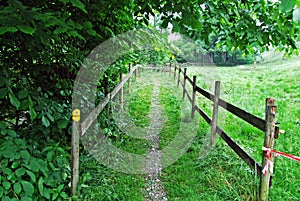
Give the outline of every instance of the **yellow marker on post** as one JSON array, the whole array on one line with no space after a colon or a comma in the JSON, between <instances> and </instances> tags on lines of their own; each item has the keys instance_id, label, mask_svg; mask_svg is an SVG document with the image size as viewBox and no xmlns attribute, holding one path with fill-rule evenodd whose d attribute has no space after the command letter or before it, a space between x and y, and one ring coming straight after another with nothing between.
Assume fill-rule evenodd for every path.
<instances>
[{"instance_id":1,"label":"yellow marker on post","mask_svg":"<svg viewBox=\"0 0 300 201\"><path fill-rule=\"evenodd\" d=\"M72 119L77 122L80 120L80 110L78 109L74 109L72 112Z\"/></svg>"}]
</instances>

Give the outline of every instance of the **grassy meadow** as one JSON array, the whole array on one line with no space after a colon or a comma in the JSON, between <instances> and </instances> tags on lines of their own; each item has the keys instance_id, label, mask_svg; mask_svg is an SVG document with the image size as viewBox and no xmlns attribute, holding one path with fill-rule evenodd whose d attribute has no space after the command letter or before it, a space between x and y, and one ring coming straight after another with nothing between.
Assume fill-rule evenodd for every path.
<instances>
[{"instance_id":1,"label":"grassy meadow","mask_svg":"<svg viewBox=\"0 0 300 201\"><path fill-rule=\"evenodd\" d=\"M270 97L275 98L278 109L277 120L280 124L280 129L285 130L285 134L280 135L275 144L276 150L300 156L299 142L300 138L300 82L300 57L284 61L281 57L269 55L269 59L257 64L256 69L251 65L232 67L187 67L188 76L197 75L197 84L213 93L214 80L221 80L221 98L259 117L264 118L265 104L265 98ZM257 176L219 137L216 145L212 150L209 146L210 127L200 118L199 130L193 143L186 153L173 164L164 169L161 179L166 189L168 200L212 201L229 200L252 201L257 199L259 180ZM138 127L149 127L149 117L153 84L146 82L150 74L158 79L164 79L164 86L160 87L160 96L161 103L167 117L167 121L161 132L160 147L165 147L173 140L180 125L180 107L182 99L176 99L182 92L181 85L178 89L171 73L167 80L160 73L143 71L137 81L133 82L132 87L138 87L133 94L126 94L128 103L130 117ZM143 175L129 175L113 171L103 166L86 154L81 157L81 168L82 174L80 189L83 195L91 194L95 200L143 200L145 188L145 181ZM275 170L270 193L270 200L300 200L300 164L285 158L280 157L275 159ZM233 138L249 152L257 161L261 162L264 133L220 108L218 124ZM146 152L148 145L146 141L128 136L124 133L115 134L113 140L116 146L133 153L142 154ZM212 103L197 94L197 104L211 116ZM90 200L91 197L79 197L80 200Z\"/></svg>"},{"instance_id":2,"label":"grassy meadow","mask_svg":"<svg viewBox=\"0 0 300 201\"><path fill-rule=\"evenodd\" d=\"M287 60L277 57L271 57L260 65L259 63L255 69L252 65L245 66L229 67L192 67L187 70L189 76L197 75L199 85L213 92L213 86L214 80L221 80L221 98L259 117L264 118L265 104L265 98L270 97L275 98L278 112L277 119L280 124L280 129L285 130L285 134L279 136L275 143L276 150L293 154L299 156L300 152L299 142L300 136L299 120L300 116L300 57ZM198 161L199 167L205 167L207 174L200 177L201 182L204 178L208 178L204 185L199 184L198 175L193 182L189 181L192 185L204 192L204 200L255 200L259 183L258 179L256 179L249 169L241 160L237 158L220 138L216 147L206 157ZM270 194L270 200L300 200L300 191L298 187L300 180L300 164L285 158L280 157L275 159L275 171ZM259 162L261 162L262 149L264 134L257 129L227 112L221 110L219 124L228 134L238 142ZM211 114L212 103L198 96L198 105L202 107L208 114ZM200 198L190 199L186 195L186 200L200 200ZM194 191L191 196L195 196L196 191Z\"/></svg>"}]
</instances>

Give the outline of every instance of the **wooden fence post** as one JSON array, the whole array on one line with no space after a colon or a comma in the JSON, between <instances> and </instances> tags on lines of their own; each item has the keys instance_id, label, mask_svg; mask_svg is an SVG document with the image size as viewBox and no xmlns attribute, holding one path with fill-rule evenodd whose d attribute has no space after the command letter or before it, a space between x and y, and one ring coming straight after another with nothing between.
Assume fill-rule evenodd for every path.
<instances>
[{"instance_id":1,"label":"wooden fence post","mask_svg":"<svg viewBox=\"0 0 300 201\"><path fill-rule=\"evenodd\" d=\"M180 80L181 67L180 69L179 67L178 75L177 86L179 86Z\"/></svg>"},{"instance_id":2,"label":"wooden fence post","mask_svg":"<svg viewBox=\"0 0 300 201\"><path fill-rule=\"evenodd\" d=\"M275 100L271 98L267 98L266 101L266 112L265 117L266 123L265 128L264 147L268 149L273 149L274 147L274 136L275 132L276 116L277 108L275 104ZM259 201L267 201L268 199L269 190L270 184L270 177L272 176L273 168L274 167L270 166L269 167L265 174L262 173L260 180L260 184ZM270 152L270 159L269 159L268 159L267 152L263 150L262 168L264 168L268 162L270 160L273 164L274 160L274 154Z\"/></svg>"},{"instance_id":3,"label":"wooden fence post","mask_svg":"<svg viewBox=\"0 0 300 201\"><path fill-rule=\"evenodd\" d=\"M119 92L119 102L121 106L121 109L123 109L123 99L124 95L123 86L122 86ZM120 81L121 83L123 79L123 75L121 72L120 74Z\"/></svg>"},{"instance_id":4,"label":"wooden fence post","mask_svg":"<svg viewBox=\"0 0 300 201\"><path fill-rule=\"evenodd\" d=\"M195 111L196 99L196 78L198 77L194 76L193 77L193 87L192 102L192 110L191 117L194 118Z\"/></svg>"},{"instance_id":5,"label":"wooden fence post","mask_svg":"<svg viewBox=\"0 0 300 201\"><path fill-rule=\"evenodd\" d=\"M71 141L72 145L72 175L71 182L72 196L75 196L77 193L78 184L79 180L79 140L81 133L81 121L79 120L78 122L74 121L73 120L72 131L72 137Z\"/></svg>"},{"instance_id":6,"label":"wooden fence post","mask_svg":"<svg viewBox=\"0 0 300 201\"><path fill-rule=\"evenodd\" d=\"M176 68L176 64L175 62L174 73L174 80L176 76L176 72L177 66Z\"/></svg>"},{"instance_id":7,"label":"wooden fence post","mask_svg":"<svg viewBox=\"0 0 300 201\"><path fill-rule=\"evenodd\" d=\"M129 77L128 82L128 93L130 93L131 84L130 79ZM132 70L132 64L130 64L129 69L129 74Z\"/></svg>"},{"instance_id":8,"label":"wooden fence post","mask_svg":"<svg viewBox=\"0 0 300 201\"><path fill-rule=\"evenodd\" d=\"M183 75L184 73L183 86L183 100L185 97L185 93L186 79L186 74L187 68L184 68L184 72Z\"/></svg>"},{"instance_id":9,"label":"wooden fence post","mask_svg":"<svg viewBox=\"0 0 300 201\"><path fill-rule=\"evenodd\" d=\"M137 68L134 72L135 80L136 82L137 80Z\"/></svg>"},{"instance_id":10,"label":"wooden fence post","mask_svg":"<svg viewBox=\"0 0 300 201\"><path fill-rule=\"evenodd\" d=\"M217 121L218 117L218 107L219 103L220 87L220 81L216 81L215 84L214 99L213 112L211 124L211 146L215 146L216 138Z\"/></svg>"}]
</instances>

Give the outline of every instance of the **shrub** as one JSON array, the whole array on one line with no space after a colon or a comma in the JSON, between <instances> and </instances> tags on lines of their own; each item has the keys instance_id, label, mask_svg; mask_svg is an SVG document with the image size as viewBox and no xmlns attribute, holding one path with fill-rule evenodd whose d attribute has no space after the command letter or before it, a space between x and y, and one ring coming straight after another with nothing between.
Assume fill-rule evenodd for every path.
<instances>
[{"instance_id":1,"label":"shrub","mask_svg":"<svg viewBox=\"0 0 300 201\"><path fill-rule=\"evenodd\" d=\"M67 186L70 176L69 160L70 156L66 151L57 144L52 143L50 140L45 143L49 145L42 150L36 150L36 144L29 144L14 131L9 129L5 123L1 121L0 126L1 131L0 144L0 166L1 170L0 185L0 195L3 201L10 200L19 200L23 201L38 200L62 200L68 197L67 190L68 186Z\"/></svg>"}]
</instances>

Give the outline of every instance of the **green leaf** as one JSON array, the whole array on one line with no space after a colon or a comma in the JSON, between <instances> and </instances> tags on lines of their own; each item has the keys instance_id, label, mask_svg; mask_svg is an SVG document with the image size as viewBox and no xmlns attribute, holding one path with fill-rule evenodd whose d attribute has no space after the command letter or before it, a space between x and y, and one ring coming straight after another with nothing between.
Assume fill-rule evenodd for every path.
<instances>
[{"instance_id":1,"label":"green leaf","mask_svg":"<svg viewBox=\"0 0 300 201\"><path fill-rule=\"evenodd\" d=\"M54 119L52 115L48 112L45 113L49 120L53 122L54 122Z\"/></svg>"},{"instance_id":2,"label":"green leaf","mask_svg":"<svg viewBox=\"0 0 300 201\"><path fill-rule=\"evenodd\" d=\"M51 151L47 153L47 159L48 161L52 161L54 154L55 154L54 151Z\"/></svg>"},{"instance_id":3,"label":"green leaf","mask_svg":"<svg viewBox=\"0 0 300 201\"><path fill-rule=\"evenodd\" d=\"M33 106L33 102L30 96L28 96L29 104L31 106Z\"/></svg>"},{"instance_id":4,"label":"green leaf","mask_svg":"<svg viewBox=\"0 0 300 201\"><path fill-rule=\"evenodd\" d=\"M27 98L28 95L28 91L25 89L24 89L20 91L19 90L18 95L19 99L22 99Z\"/></svg>"},{"instance_id":5,"label":"green leaf","mask_svg":"<svg viewBox=\"0 0 300 201\"><path fill-rule=\"evenodd\" d=\"M20 177L24 175L25 174L25 170L22 166L21 168L17 169L15 173L17 177Z\"/></svg>"},{"instance_id":6,"label":"green leaf","mask_svg":"<svg viewBox=\"0 0 300 201\"><path fill-rule=\"evenodd\" d=\"M54 32L55 35L56 33L56 35L64 33L68 31L69 27L65 26L57 28Z\"/></svg>"},{"instance_id":7,"label":"green leaf","mask_svg":"<svg viewBox=\"0 0 300 201\"><path fill-rule=\"evenodd\" d=\"M10 183L6 181L5 180L2 184L2 185L6 190L10 189Z\"/></svg>"},{"instance_id":8,"label":"green leaf","mask_svg":"<svg viewBox=\"0 0 300 201\"><path fill-rule=\"evenodd\" d=\"M29 182L25 181L21 181L22 185L26 195L31 196L33 195L34 191L34 186Z\"/></svg>"},{"instance_id":9,"label":"green leaf","mask_svg":"<svg viewBox=\"0 0 300 201\"><path fill-rule=\"evenodd\" d=\"M299 23L300 21L300 8L296 8L295 10L294 8L293 15L293 21L297 23Z\"/></svg>"},{"instance_id":10,"label":"green leaf","mask_svg":"<svg viewBox=\"0 0 300 201\"><path fill-rule=\"evenodd\" d=\"M280 11L284 12L288 12L292 10L294 7L296 3L296 0L281 0L281 3L279 7Z\"/></svg>"},{"instance_id":11,"label":"green leaf","mask_svg":"<svg viewBox=\"0 0 300 201\"><path fill-rule=\"evenodd\" d=\"M1 185L0 188L0 197L2 197L4 192L3 188L2 187Z\"/></svg>"},{"instance_id":12,"label":"green leaf","mask_svg":"<svg viewBox=\"0 0 300 201\"><path fill-rule=\"evenodd\" d=\"M30 161L29 165L27 167L31 170L35 172L36 172L40 169L40 165L36 159L32 158Z\"/></svg>"},{"instance_id":13,"label":"green leaf","mask_svg":"<svg viewBox=\"0 0 300 201\"><path fill-rule=\"evenodd\" d=\"M64 184L60 184L62 185L58 186L57 190L60 191L64 188Z\"/></svg>"},{"instance_id":14,"label":"green leaf","mask_svg":"<svg viewBox=\"0 0 300 201\"><path fill-rule=\"evenodd\" d=\"M18 182L14 184L14 191L17 195L18 194L21 192L22 188L19 182Z\"/></svg>"},{"instance_id":15,"label":"green leaf","mask_svg":"<svg viewBox=\"0 0 300 201\"><path fill-rule=\"evenodd\" d=\"M202 29L202 24L198 21L200 20L194 19L193 22L193 27L199 31L203 30Z\"/></svg>"},{"instance_id":16,"label":"green leaf","mask_svg":"<svg viewBox=\"0 0 300 201\"><path fill-rule=\"evenodd\" d=\"M77 31L73 30L68 32L67 31L68 36L72 36L77 37L81 39L84 39L82 35L80 35Z\"/></svg>"},{"instance_id":17,"label":"green leaf","mask_svg":"<svg viewBox=\"0 0 300 201\"><path fill-rule=\"evenodd\" d=\"M93 26L91 22L87 21L89 22L84 22L83 25L84 28L87 29L92 29Z\"/></svg>"},{"instance_id":18,"label":"green leaf","mask_svg":"<svg viewBox=\"0 0 300 201\"><path fill-rule=\"evenodd\" d=\"M52 196L52 200L54 200L58 197L59 193L58 192L54 192Z\"/></svg>"},{"instance_id":19,"label":"green leaf","mask_svg":"<svg viewBox=\"0 0 300 201\"><path fill-rule=\"evenodd\" d=\"M30 119L33 120L37 117L37 114L32 106L33 105L29 105L29 109Z\"/></svg>"},{"instance_id":20,"label":"green leaf","mask_svg":"<svg viewBox=\"0 0 300 201\"><path fill-rule=\"evenodd\" d=\"M50 123L48 119L46 118L48 117L43 116L42 119L42 123L45 127L49 127L50 125Z\"/></svg>"},{"instance_id":21,"label":"green leaf","mask_svg":"<svg viewBox=\"0 0 300 201\"><path fill-rule=\"evenodd\" d=\"M20 104L19 110L27 110L29 106L29 100L27 99L23 99L20 103Z\"/></svg>"},{"instance_id":22,"label":"green leaf","mask_svg":"<svg viewBox=\"0 0 300 201\"><path fill-rule=\"evenodd\" d=\"M48 199L50 199L50 195L51 191L50 189L44 188L43 191L42 196L43 196Z\"/></svg>"},{"instance_id":23,"label":"green leaf","mask_svg":"<svg viewBox=\"0 0 300 201\"><path fill-rule=\"evenodd\" d=\"M300 5L300 0L296 0L296 5L299 9Z\"/></svg>"},{"instance_id":24,"label":"green leaf","mask_svg":"<svg viewBox=\"0 0 300 201\"><path fill-rule=\"evenodd\" d=\"M4 98L7 94L8 91L7 88L0 88L0 98Z\"/></svg>"},{"instance_id":25,"label":"green leaf","mask_svg":"<svg viewBox=\"0 0 300 201\"><path fill-rule=\"evenodd\" d=\"M34 173L28 170L26 170L26 172L30 177L33 182L36 182L36 177Z\"/></svg>"},{"instance_id":26,"label":"green leaf","mask_svg":"<svg viewBox=\"0 0 300 201\"><path fill-rule=\"evenodd\" d=\"M16 137L17 135L17 133L13 130L7 130L7 133L12 137Z\"/></svg>"},{"instance_id":27,"label":"green leaf","mask_svg":"<svg viewBox=\"0 0 300 201\"><path fill-rule=\"evenodd\" d=\"M41 195L43 195L44 186L43 185L44 180L43 177L40 177L40 178L38 182L38 188Z\"/></svg>"},{"instance_id":28,"label":"green leaf","mask_svg":"<svg viewBox=\"0 0 300 201\"><path fill-rule=\"evenodd\" d=\"M88 32L87 33L92 36L98 35L97 34L97 32L95 30L91 29L90 29L86 31Z\"/></svg>"},{"instance_id":29,"label":"green leaf","mask_svg":"<svg viewBox=\"0 0 300 201\"><path fill-rule=\"evenodd\" d=\"M0 27L0 35L1 35L7 32L12 32L13 33L19 30L15 27Z\"/></svg>"},{"instance_id":30,"label":"green leaf","mask_svg":"<svg viewBox=\"0 0 300 201\"><path fill-rule=\"evenodd\" d=\"M61 192L60 196L65 199L69 196L64 192Z\"/></svg>"},{"instance_id":31,"label":"green leaf","mask_svg":"<svg viewBox=\"0 0 300 201\"><path fill-rule=\"evenodd\" d=\"M14 161L16 162L13 162L11 166L13 169L17 168L20 164L20 162L18 161Z\"/></svg>"},{"instance_id":32,"label":"green leaf","mask_svg":"<svg viewBox=\"0 0 300 201\"><path fill-rule=\"evenodd\" d=\"M0 123L0 129L6 129L7 127L7 123L3 121L1 122Z\"/></svg>"},{"instance_id":33,"label":"green leaf","mask_svg":"<svg viewBox=\"0 0 300 201\"><path fill-rule=\"evenodd\" d=\"M17 99L13 93L9 93L9 97L11 104L17 108L20 106L20 101Z\"/></svg>"},{"instance_id":34,"label":"green leaf","mask_svg":"<svg viewBox=\"0 0 300 201\"><path fill-rule=\"evenodd\" d=\"M58 122L58 128L63 129L64 127L65 129L69 121L65 119L60 119Z\"/></svg>"},{"instance_id":35,"label":"green leaf","mask_svg":"<svg viewBox=\"0 0 300 201\"><path fill-rule=\"evenodd\" d=\"M0 201L11 201L10 197L6 196L2 197L2 200Z\"/></svg>"},{"instance_id":36,"label":"green leaf","mask_svg":"<svg viewBox=\"0 0 300 201\"><path fill-rule=\"evenodd\" d=\"M26 34L33 34L36 30L37 29L30 27L32 26L24 25L19 25L17 26L19 30Z\"/></svg>"},{"instance_id":37,"label":"green leaf","mask_svg":"<svg viewBox=\"0 0 300 201\"><path fill-rule=\"evenodd\" d=\"M27 196L25 196L21 198L21 201L32 201L32 198Z\"/></svg>"},{"instance_id":38,"label":"green leaf","mask_svg":"<svg viewBox=\"0 0 300 201\"><path fill-rule=\"evenodd\" d=\"M21 151L20 154L21 158L26 159L24 160L28 160L30 157L30 155L28 151L26 149L25 151Z\"/></svg>"},{"instance_id":39,"label":"green leaf","mask_svg":"<svg viewBox=\"0 0 300 201\"><path fill-rule=\"evenodd\" d=\"M74 6L82 10L83 12L88 13L85 8L85 5L79 0L70 0L70 1L73 5Z\"/></svg>"}]
</instances>

